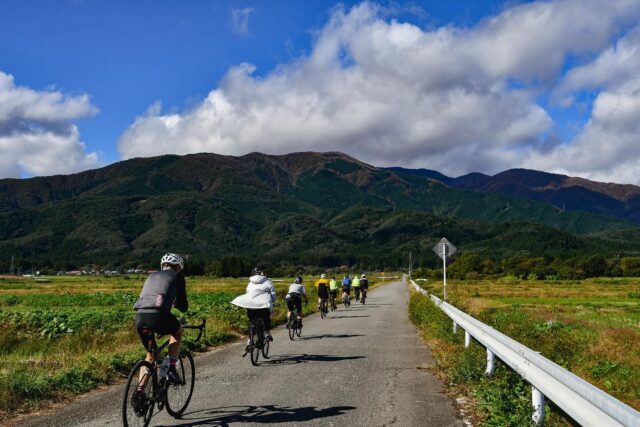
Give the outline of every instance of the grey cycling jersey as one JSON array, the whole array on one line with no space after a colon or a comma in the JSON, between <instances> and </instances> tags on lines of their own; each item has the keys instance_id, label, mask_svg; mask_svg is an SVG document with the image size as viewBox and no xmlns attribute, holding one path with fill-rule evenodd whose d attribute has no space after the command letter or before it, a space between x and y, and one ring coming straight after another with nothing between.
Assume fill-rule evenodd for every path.
<instances>
[{"instance_id":1,"label":"grey cycling jersey","mask_svg":"<svg viewBox=\"0 0 640 427\"><path fill-rule=\"evenodd\" d=\"M290 285L288 293L292 294L296 294L305 295L306 291L303 284L298 284L294 283Z\"/></svg>"},{"instance_id":2,"label":"grey cycling jersey","mask_svg":"<svg viewBox=\"0 0 640 427\"><path fill-rule=\"evenodd\" d=\"M151 273L145 282L138 301L134 305L134 309L142 312L147 311L152 311L169 312L174 304L177 309L185 313L188 308L188 304L186 296L186 289L184 277L173 270L164 270L157 272Z\"/></svg>"}]
</instances>

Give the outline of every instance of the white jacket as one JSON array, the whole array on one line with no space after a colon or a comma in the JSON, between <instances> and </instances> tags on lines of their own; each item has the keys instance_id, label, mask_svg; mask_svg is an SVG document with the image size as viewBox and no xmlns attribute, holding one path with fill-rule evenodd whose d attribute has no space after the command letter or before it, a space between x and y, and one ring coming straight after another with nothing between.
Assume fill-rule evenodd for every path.
<instances>
[{"instance_id":1,"label":"white jacket","mask_svg":"<svg viewBox=\"0 0 640 427\"><path fill-rule=\"evenodd\" d=\"M276 293L275 288L271 280L265 276L260 275L256 275L251 277L246 289L246 293L235 298L231 303L240 307L251 309L262 309L267 308L273 311L273 305L276 299Z\"/></svg>"}]
</instances>

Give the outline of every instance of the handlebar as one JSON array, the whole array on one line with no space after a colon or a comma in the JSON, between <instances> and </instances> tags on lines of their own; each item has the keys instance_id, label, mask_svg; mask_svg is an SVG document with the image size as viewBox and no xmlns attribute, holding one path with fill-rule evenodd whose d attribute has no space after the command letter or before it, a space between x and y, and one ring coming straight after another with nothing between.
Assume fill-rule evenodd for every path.
<instances>
[{"instance_id":1,"label":"handlebar","mask_svg":"<svg viewBox=\"0 0 640 427\"><path fill-rule=\"evenodd\" d=\"M199 341L201 338L205 330L206 323L206 319L204 317L199 325L183 325L182 327L185 329L198 329L199 331L198 335L195 341Z\"/></svg>"}]
</instances>

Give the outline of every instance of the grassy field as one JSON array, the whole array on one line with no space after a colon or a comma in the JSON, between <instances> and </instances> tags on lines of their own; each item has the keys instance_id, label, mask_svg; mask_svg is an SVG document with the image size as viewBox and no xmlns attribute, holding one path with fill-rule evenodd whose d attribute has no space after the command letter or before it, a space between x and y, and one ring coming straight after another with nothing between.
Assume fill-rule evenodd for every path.
<instances>
[{"instance_id":1,"label":"grassy field","mask_svg":"<svg viewBox=\"0 0 640 427\"><path fill-rule=\"evenodd\" d=\"M636 409L640 409L640 289L640 279L627 278L621 279L613 278L552 282L504 278L491 281L487 280L448 281L448 301L566 368ZM502 365L493 380L484 379L482 374L486 363L484 349L476 342L468 352L461 347L464 333L452 334L451 321L424 297L414 294L411 305L411 318L421 327L435 351L440 368L456 391L473 397L477 407L480 421L486 425L519 425L527 420L530 414L530 393L528 385ZM566 425L566 421L551 404L552 414L544 425ZM441 298L442 282L417 282Z\"/></svg>"},{"instance_id":2,"label":"grassy field","mask_svg":"<svg viewBox=\"0 0 640 427\"><path fill-rule=\"evenodd\" d=\"M127 374L133 363L145 355L134 328L134 312L132 307L140 292L145 276L102 277L98 276L60 276L33 278L0 278L0 357L3 362L0 366L0 420L20 412L28 412L57 400L88 391L102 384L108 384ZM190 308L185 319L191 323L198 323L202 317L207 319L206 335L198 345L189 341L190 330L185 338L185 345L197 352L232 340L247 332L246 311L230 304L231 300L245 291L247 279L215 279L203 277L189 277L186 282ZM285 295L293 278L282 278L274 282L278 295L278 304L272 318L276 324L284 322L286 317ZM306 288L310 295L310 304L302 310L307 314L317 311L315 289L312 277L305 277ZM375 278L370 278L371 288L379 285Z\"/></svg>"},{"instance_id":3,"label":"grassy field","mask_svg":"<svg viewBox=\"0 0 640 427\"><path fill-rule=\"evenodd\" d=\"M29 411L45 402L84 392L97 386L114 380L126 373L133 362L143 356L143 351L133 327L134 312L132 307L145 280L145 276L99 277L68 277L64 276L38 279L0 279L0 352L3 362L0 372L0 413L6 416L17 411ZM246 323L245 311L230 304L232 298L245 291L246 279L213 280L199 277L186 279L190 305L187 320L196 324L202 316L208 320L206 335L197 351L232 340L245 330ZM281 298L286 292L286 282L280 282L275 284ZM282 320L284 307L279 306L274 319ZM194 347L193 343L186 337L187 346Z\"/></svg>"}]
</instances>

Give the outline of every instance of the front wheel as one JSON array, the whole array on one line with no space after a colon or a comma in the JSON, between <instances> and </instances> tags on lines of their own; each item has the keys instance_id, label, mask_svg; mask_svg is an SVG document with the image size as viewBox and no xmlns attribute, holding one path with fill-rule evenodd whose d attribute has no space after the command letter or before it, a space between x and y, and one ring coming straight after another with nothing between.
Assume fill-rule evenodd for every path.
<instances>
[{"instance_id":1,"label":"front wheel","mask_svg":"<svg viewBox=\"0 0 640 427\"><path fill-rule=\"evenodd\" d=\"M262 354L263 358L268 359L269 353L270 344L270 340L265 336L263 339Z\"/></svg>"},{"instance_id":2,"label":"front wheel","mask_svg":"<svg viewBox=\"0 0 640 427\"><path fill-rule=\"evenodd\" d=\"M151 363L143 360L138 362L130 372L125 389L122 405L122 419L124 427L135 426L145 427L149 425L152 416L155 403L154 395L155 396L157 384L156 378L152 371L153 367ZM137 392L140 385L141 392Z\"/></svg>"},{"instance_id":3,"label":"front wheel","mask_svg":"<svg viewBox=\"0 0 640 427\"><path fill-rule=\"evenodd\" d=\"M169 414L176 418L180 417L187 407L193 394L195 379L195 365L191 353L187 352L181 352L176 366L176 370L182 380L182 384L169 384L167 391L166 409Z\"/></svg>"},{"instance_id":4,"label":"front wheel","mask_svg":"<svg viewBox=\"0 0 640 427\"><path fill-rule=\"evenodd\" d=\"M324 300L321 303L320 307L321 317L323 320L326 316L326 304Z\"/></svg>"},{"instance_id":5,"label":"front wheel","mask_svg":"<svg viewBox=\"0 0 640 427\"><path fill-rule=\"evenodd\" d=\"M295 325L295 331L297 336L300 337L301 335L302 328L302 324L300 320L296 320Z\"/></svg>"}]
</instances>

